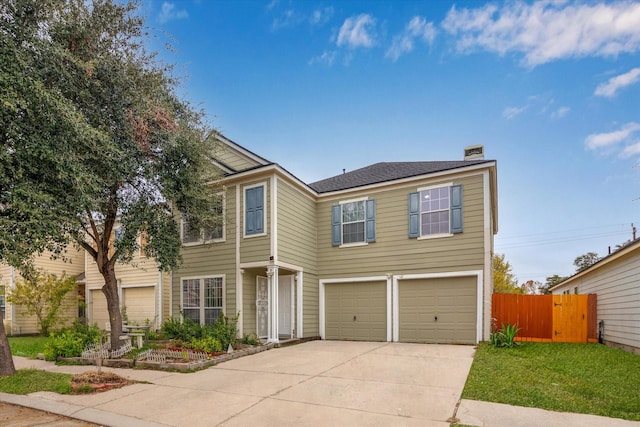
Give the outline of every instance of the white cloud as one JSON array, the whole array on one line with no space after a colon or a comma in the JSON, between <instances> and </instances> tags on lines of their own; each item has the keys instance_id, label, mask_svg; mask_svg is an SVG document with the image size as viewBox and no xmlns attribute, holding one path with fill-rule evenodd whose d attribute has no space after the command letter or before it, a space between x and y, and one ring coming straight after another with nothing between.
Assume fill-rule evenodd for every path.
<instances>
[{"instance_id":1,"label":"white cloud","mask_svg":"<svg viewBox=\"0 0 640 427\"><path fill-rule=\"evenodd\" d=\"M334 63L337 55L336 51L324 51L321 55L314 57L308 61L309 65L319 64L323 64L331 67Z\"/></svg>"},{"instance_id":2,"label":"white cloud","mask_svg":"<svg viewBox=\"0 0 640 427\"><path fill-rule=\"evenodd\" d=\"M428 44L432 44L437 34L437 31L432 22L427 22L425 18L418 16L414 16L406 26L403 32L393 37L392 43L384 57L388 57L395 61L403 54L411 52L414 48L414 40L419 39Z\"/></svg>"},{"instance_id":3,"label":"white cloud","mask_svg":"<svg viewBox=\"0 0 640 427\"><path fill-rule=\"evenodd\" d=\"M564 106L557 109L551 113L551 118L554 119L560 119L567 115L570 111L571 109L568 107Z\"/></svg>"},{"instance_id":4,"label":"white cloud","mask_svg":"<svg viewBox=\"0 0 640 427\"><path fill-rule=\"evenodd\" d=\"M170 2L163 2L161 7L161 11L158 17L159 23L163 24L173 20L179 19L183 19L188 17L188 13L185 9L177 10L175 8L175 4Z\"/></svg>"},{"instance_id":5,"label":"white cloud","mask_svg":"<svg viewBox=\"0 0 640 427\"><path fill-rule=\"evenodd\" d=\"M610 78L607 82L599 85L596 89L594 93L596 96L613 97L617 91L627 86L632 85L639 81L640 81L640 67L631 70L626 73Z\"/></svg>"},{"instance_id":6,"label":"white cloud","mask_svg":"<svg viewBox=\"0 0 640 427\"><path fill-rule=\"evenodd\" d=\"M640 154L640 142L636 142L624 148L621 154L621 157L629 157Z\"/></svg>"},{"instance_id":7,"label":"white cloud","mask_svg":"<svg viewBox=\"0 0 640 427\"><path fill-rule=\"evenodd\" d=\"M606 147L623 142L626 140L636 132L640 130L640 123L631 122L624 125L618 130L606 133L592 134L586 137L585 143L588 148L593 150Z\"/></svg>"},{"instance_id":8,"label":"white cloud","mask_svg":"<svg viewBox=\"0 0 640 427\"><path fill-rule=\"evenodd\" d=\"M594 56L607 57L640 50L640 3L624 1L612 3L584 3L568 1L537 1L532 4L517 1L503 4L499 7L492 4L474 9L461 9L451 8L442 24L443 29L457 37L456 44L457 51L465 53L476 50L484 50L502 55L509 53L520 53L524 55L523 64L532 67L559 59Z\"/></svg>"},{"instance_id":9,"label":"white cloud","mask_svg":"<svg viewBox=\"0 0 640 427\"><path fill-rule=\"evenodd\" d=\"M323 9L317 9L313 11L308 21L313 25L321 25L329 21L333 15L334 11L333 7L327 7Z\"/></svg>"},{"instance_id":10,"label":"white cloud","mask_svg":"<svg viewBox=\"0 0 640 427\"><path fill-rule=\"evenodd\" d=\"M271 27L274 31L284 28L290 28L295 27L304 21L304 16L295 11L290 9L284 11L280 17L274 18L272 22Z\"/></svg>"},{"instance_id":11,"label":"white cloud","mask_svg":"<svg viewBox=\"0 0 640 427\"><path fill-rule=\"evenodd\" d=\"M514 118L518 115L522 113L527 110L528 106L524 106L522 107L508 107L504 109L502 115L505 119L510 120Z\"/></svg>"},{"instance_id":12,"label":"white cloud","mask_svg":"<svg viewBox=\"0 0 640 427\"><path fill-rule=\"evenodd\" d=\"M341 46L345 45L352 48L363 47L370 47L375 44L374 35L375 19L371 16L367 14L362 14L354 17L347 18L341 27L337 39L337 45Z\"/></svg>"}]
</instances>

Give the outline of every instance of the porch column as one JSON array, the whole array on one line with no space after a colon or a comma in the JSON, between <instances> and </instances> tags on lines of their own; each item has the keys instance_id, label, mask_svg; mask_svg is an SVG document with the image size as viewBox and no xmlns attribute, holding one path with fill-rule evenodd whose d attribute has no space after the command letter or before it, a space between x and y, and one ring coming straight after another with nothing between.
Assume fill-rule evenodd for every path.
<instances>
[{"instance_id":1,"label":"porch column","mask_svg":"<svg viewBox=\"0 0 640 427\"><path fill-rule=\"evenodd\" d=\"M269 303L269 317L270 319L269 326L268 342L272 342L276 343L279 342L278 312L278 291L279 287L278 274L278 265L271 265L267 267L267 274L270 300Z\"/></svg>"}]
</instances>

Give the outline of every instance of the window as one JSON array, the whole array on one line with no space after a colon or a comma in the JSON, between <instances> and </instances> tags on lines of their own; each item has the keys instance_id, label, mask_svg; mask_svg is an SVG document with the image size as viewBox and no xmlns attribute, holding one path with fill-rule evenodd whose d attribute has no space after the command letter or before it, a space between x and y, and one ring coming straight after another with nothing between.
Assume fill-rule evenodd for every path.
<instances>
[{"instance_id":1,"label":"window","mask_svg":"<svg viewBox=\"0 0 640 427\"><path fill-rule=\"evenodd\" d=\"M337 246L361 243L375 242L375 200L364 200L345 201L333 206L332 211L332 242L333 246Z\"/></svg>"},{"instance_id":2,"label":"window","mask_svg":"<svg viewBox=\"0 0 640 427\"><path fill-rule=\"evenodd\" d=\"M5 312L6 308L5 301L5 297L3 293L1 296L0 294L0 320L5 318ZM2 288L1 290L0 288L0 292L4 293L4 288Z\"/></svg>"},{"instance_id":3,"label":"window","mask_svg":"<svg viewBox=\"0 0 640 427\"><path fill-rule=\"evenodd\" d=\"M181 231L182 237L182 241L184 245L195 244L200 244L204 242L224 241L224 233L225 229L224 224L225 200L223 195L221 193L220 196L211 208L212 213L216 219L216 223L212 227L201 229L194 226L187 215L182 215L182 227Z\"/></svg>"},{"instance_id":4,"label":"window","mask_svg":"<svg viewBox=\"0 0 640 427\"><path fill-rule=\"evenodd\" d=\"M446 185L448 186L433 187L425 188L409 195L409 238L440 236L461 233L463 229L462 224L462 185Z\"/></svg>"},{"instance_id":5,"label":"window","mask_svg":"<svg viewBox=\"0 0 640 427\"><path fill-rule=\"evenodd\" d=\"M199 324L212 324L219 318L223 311L224 281L223 277L216 277L185 279L182 280L182 308L184 317L190 319Z\"/></svg>"},{"instance_id":6,"label":"window","mask_svg":"<svg viewBox=\"0 0 640 427\"><path fill-rule=\"evenodd\" d=\"M264 185L260 185L245 189L245 236L264 234L265 211L264 190Z\"/></svg>"}]
</instances>

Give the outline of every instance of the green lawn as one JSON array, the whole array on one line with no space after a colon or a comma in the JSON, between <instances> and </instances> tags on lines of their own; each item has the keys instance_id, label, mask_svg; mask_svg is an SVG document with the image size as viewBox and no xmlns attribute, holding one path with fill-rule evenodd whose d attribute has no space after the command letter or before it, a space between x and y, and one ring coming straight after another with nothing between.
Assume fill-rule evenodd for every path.
<instances>
[{"instance_id":1,"label":"green lawn","mask_svg":"<svg viewBox=\"0 0 640 427\"><path fill-rule=\"evenodd\" d=\"M36 358L38 354L43 352L45 345L50 339L49 337L32 336L34 337L9 337L8 339L12 354L16 356L22 356L32 358Z\"/></svg>"},{"instance_id":2,"label":"green lawn","mask_svg":"<svg viewBox=\"0 0 640 427\"><path fill-rule=\"evenodd\" d=\"M640 421L640 356L597 344L533 343L525 343L515 348L495 348L483 342L478 348L462 395L464 399L478 400L559 411L591 414Z\"/></svg>"},{"instance_id":3,"label":"green lawn","mask_svg":"<svg viewBox=\"0 0 640 427\"><path fill-rule=\"evenodd\" d=\"M50 391L65 394L71 393L72 390L71 383L72 374L55 373L43 371L35 369L19 369L14 375L8 376L0 376L0 392L23 395L39 391Z\"/></svg>"}]
</instances>

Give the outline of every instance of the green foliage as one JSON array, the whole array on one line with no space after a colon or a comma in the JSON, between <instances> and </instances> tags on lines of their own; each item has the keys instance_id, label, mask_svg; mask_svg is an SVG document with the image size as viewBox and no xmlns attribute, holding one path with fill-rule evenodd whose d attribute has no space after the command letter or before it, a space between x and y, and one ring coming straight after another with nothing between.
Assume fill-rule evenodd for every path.
<instances>
[{"instance_id":1,"label":"green foliage","mask_svg":"<svg viewBox=\"0 0 640 427\"><path fill-rule=\"evenodd\" d=\"M593 252L589 252L580 256L575 259L573 264L576 268L576 273L580 272L588 268L600 260L600 258L597 253Z\"/></svg>"},{"instance_id":2,"label":"green foliage","mask_svg":"<svg viewBox=\"0 0 640 427\"><path fill-rule=\"evenodd\" d=\"M8 376L0 376L0 392L13 394L24 395L40 391L49 391L62 394L70 394L72 391L71 382L72 374L56 373L34 369L19 369L15 374Z\"/></svg>"},{"instance_id":3,"label":"green foliage","mask_svg":"<svg viewBox=\"0 0 640 427\"><path fill-rule=\"evenodd\" d=\"M38 323L40 335L47 336L51 330L59 321L59 310L66 295L76 287L76 282L75 277L69 277L64 274L60 279L54 274L47 274L40 272L34 272L29 279L17 282L14 288L10 290L7 300L12 303L24 307L24 313L36 316Z\"/></svg>"},{"instance_id":4,"label":"green foliage","mask_svg":"<svg viewBox=\"0 0 640 427\"><path fill-rule=\"evenodd\" d=\"M500 329L495 331L491 333L490 338L490 344L495 347L502 347L511 348L519 345L519 342L515 341L519 328L517 325L506 324L502 324Z\"/></svg>"},{"instance_id":5,"label":"green foliage","mask_svg":"<svg viewBox=\"0 0 640 427\"><path fill-rule=\"evenodd\" d=\"M170 318L164 322L161 329L164 335L169 339L174 339L186 342L188 342L202 337L202 327L188 318L185 318L183 323L180 319L174 318Z\"/></svg>"},{"instance_id":6,"label":"green foliage","mask_svg":"<svg viewBox=\"0 0 640 427\"><path fill-rule=\"evenodd\" d=\"M221 314L219 318L211 325L201 326L186 317L182 323L179 319L171 318L165 321L162 326L162 332L167 338L179 340L191 346L194 341L211 338L216 340L220 345L222 350L226 350L229 345L235 345L237 338L237 323L239 315L229 318Z\"/></svg>"},{"instance_id":7,"label":"green foliage","mask_svg":"<svg viewBox=\"0 0 640 427\"><path fill-rule=\"evenodd\" d=\"M517 278L512 274L510 263L505 260L505 254L495 254L492 258L493 284L494 286L493 293L523 293L523 289L518 284Z\"/></svg>"},{"instance_id":8,"label":"green foliage","mask_svg":"<svg viewBox=\"0 0 640 427\"><path fill-rule=\"evenodd\" d=\"M226 350L230 344L232 346L236 344L238 330L237 329L237 323L239 314L231 318L229 318L222 313L221 313L220 317L216 320L212 326L208 326L205 328L206 334L214 337L220 341L222 348Z\"/></svg>"},{"instance_id":9,"label":"green foliage","mask_svg":"<svg viewBox=\"0 0 640 427\"><path fill-rule=\"evenodd\" d=\"M556 275L554 275L546 277L546 279L545 283L540 289L540 293L543 294L549 294L551 293L550 289L557 285L568 278L569 277Z\"/></svg>"},{"instance_id":10,"label":"green foliage","mask_svg":"<svg viewBox=\"0 0 640 427\"><path fill-rule=\"evenodd\" d=\"M258 345L260 342L256 334L254 333L250 333L252 334L244 334L241 341L243 344L250 345Z\"/></svg>"},{"instance_id":11,"label":"green foliage","mask_svg":"<svg viewBox=\"0 0 640 427\"><path fill-rule=\"evenodd\" d=\"M221 342L216 338L210 335L205 336L205 337L191 341L189 346L194 349L199 350L206 351L204 352L210 353L221 352L223 349Z\"/></svg>"},{"instance_id":12,"label":"green foliage","mask_svg":"<svg viewBox=\"0 0 640 427\"><path fill-rule=\"evenodd\" d=\"M55 360L59 357L80 357L83 351L89 344L98 343L102 333L97 325L89 326L76 322L73 327L65 329L51 336L51 340L45 345L44 355L46 360Z\"/></svg>"},{"instance_id":13,"label":"green foliage","mask_svg":"<svg viewBox=\"0 0 640 427\"><path fill-rule=\"evenodd\" d=\"M556 411L582 413L640 421L640 394L636 391L640 380L640 356L598 344L543 343L524 343L518 347L506 351L487 344L481 344L478 348L462 395L463 399L480 400Z\"/></svg>"},{"instance_id":14,"label":"green foliage","mask_svg":"<svg viewBox=\"0 0 640 427\"><path fill-rule=\"evenodd\" d=\"M36 337L28 336L23 336L21 337L10 337L8 338L11 349L11 353L16 356L19 356L31 358L36 358L39 353L43 353L46 345L51 339L50 337L34 336Z\"/></svg>"}]
</instances>

